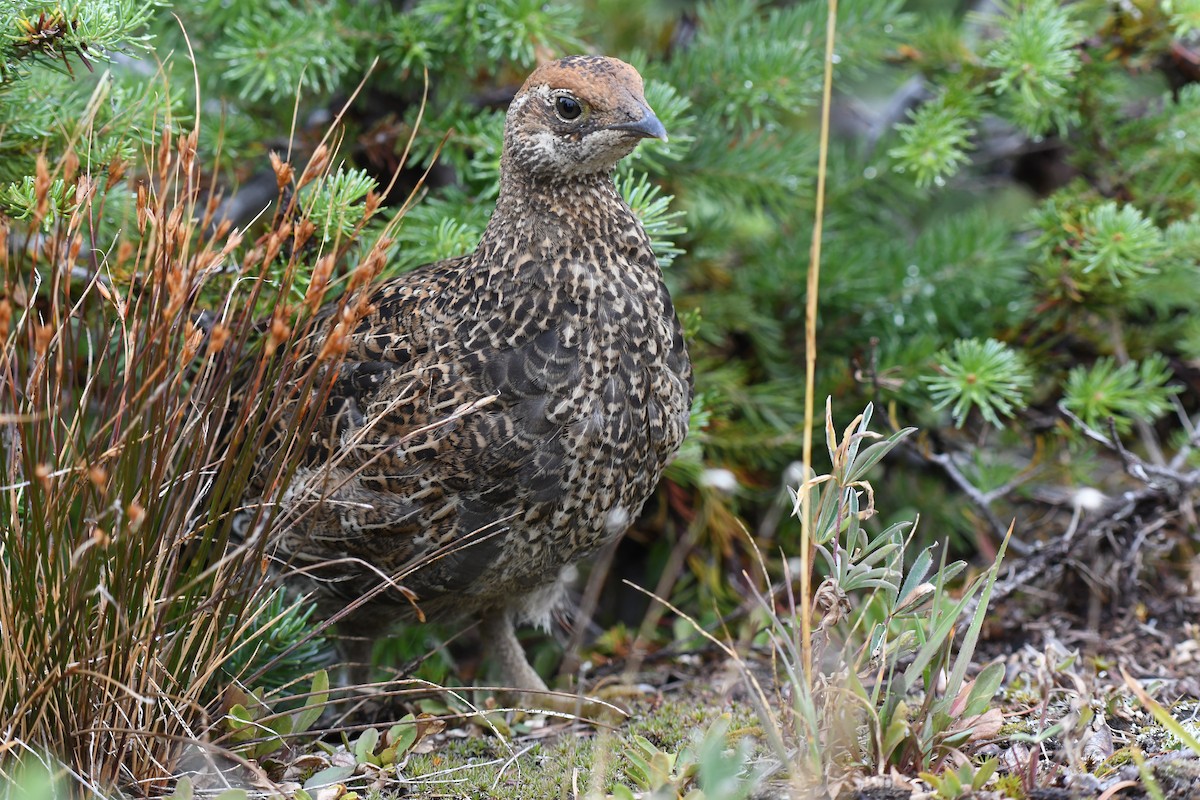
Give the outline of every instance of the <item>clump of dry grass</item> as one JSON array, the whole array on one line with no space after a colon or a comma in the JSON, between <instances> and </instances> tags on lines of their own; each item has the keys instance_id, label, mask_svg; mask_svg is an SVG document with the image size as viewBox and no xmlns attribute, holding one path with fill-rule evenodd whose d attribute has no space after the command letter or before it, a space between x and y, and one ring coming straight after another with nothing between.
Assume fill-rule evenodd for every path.
<instances>
[{"instance_id":1,"label":"clump of dry grass","mask_svg":"<svg viewBox=\"0 0 1200 800\"><path fill-rule=\"evenodd\" d=\"M297 190L329 172L332 148L322 145L299 175L283 160L273 159L281 196L274 217L255 241L216 216L220 197L211 192L198 156L196 130L176 133L167 124L137 164L117 162L86 170L73 153L37 163L34 213L21 223L0 217L0 464L0 782L26 753L51 753L85 786L155 795L167 787L183 748L210 738L219 690L238 677L222 673L247 637L265 636L271 626L251 623L272 592L261 544L230 547L232 516L242 502L257 446L272 425L297 434L321 396L329 361L340 357L335 330L325 357L298 363L288 344L312 331L312 312L338 283L365 285L384 263L387 236L351 251L351 237L312 237L321 222L307 219L295 199ZM285 378L314 398L289 419L279 420L278 390ZM297 454L284 452L270 468L266 502L283 491ZM112 217L121 195L136 199L113 235L97 221ZM378 209L378 198L368 193L356 233ZM332 316L334 324L353 325L356 308ZM204 326L197 322L204 306L217 309ZM51 196L60 179L65 203Z\"/></svg>"}]
</instances>

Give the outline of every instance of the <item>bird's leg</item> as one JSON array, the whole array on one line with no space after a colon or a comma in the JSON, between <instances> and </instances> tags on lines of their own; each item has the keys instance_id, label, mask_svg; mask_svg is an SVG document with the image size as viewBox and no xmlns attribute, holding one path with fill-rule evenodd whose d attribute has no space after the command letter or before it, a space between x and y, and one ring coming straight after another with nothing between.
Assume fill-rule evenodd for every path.
<instances>
[{"instance_id":1,"label":"bird's leg","mask_svg":"<svg viewBox=\"0 0 1200 800\"><path fill-rule=\"evenodd\" d=\"M487 656L499 670L502 684L514 690L513 701L523 705L538 705L545 699L538 696L548 692L547 685L529 663L526 655L516 635L511 613L505 609L483 615L481 627Z\"/></svg>"},{"instance_id":2,"label":"bird's leg","mask_svg":"<svg viewBox=\"0 0 1200 800\"><path fill-rule=\"evenodd\" d=\"M511 613L505 609L484 615L481 622L481 630L485 639L485 654L500 671L501 682L511 690L504 693L506 700L515 706L556 712L584 718L617 720L628 715L622 709L604 701L595 701L590 698L550 693L546 684L530 664L516 635Z\"/></svg>"},{"instance_id":3,"label":"bird's leg","mask_svg":"<svg viewBox=\"0 0 1200 800\"><path fill-rule=\"evenodd\" d=\"M369 619L364 615L351 613L336 623L337 645L342 662L340 680L341 686L361 688L371 683L373 671L373 654L375 641L381 634L381 623L376 619Z\"/></svg>"}]
</instances>

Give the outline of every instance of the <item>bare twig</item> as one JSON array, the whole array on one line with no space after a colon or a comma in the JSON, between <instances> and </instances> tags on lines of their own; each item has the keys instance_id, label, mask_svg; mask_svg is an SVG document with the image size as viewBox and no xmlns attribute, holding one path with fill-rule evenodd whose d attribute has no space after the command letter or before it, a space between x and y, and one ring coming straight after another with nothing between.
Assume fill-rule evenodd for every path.
<instances>
[{"instance_id":1,"label":"bare twig","mask_svg":"<svg viewBox=\"0 0 1200 800\"><path fill-rule=\"evenodd\" d=\"M1150 487L1160 487L1170 491L1169 484L1175 487L1173 493L1179 497L1200 487L1200 469L1184 470L1187 454L1181 459L1173 459L1170 465L1162 465L1149 463L1125 448L1117 433L1114 422L1110 417L1108 424L1110 432L1108 436L1094 429L1072 412L1064 404L1060 404L1059 409L1085 436L1117 454L1121 460L1127 474ZM1187 447L1190 449L1196 438L1194 431Z\"/></svg>"},{"instance_id":2,"label":"bare twig","mask_svg":"<svg viewBox=\"0 0 1200 800\"><path fill-rule=\"evenodd\" d=\"M928 451L918 451L927 462L938 465L956 486L963 492L985 518L995 533L1001 537L1006 534L1008 526L1003 524L991 508L991 503L1008 492L1022 481L1018 480L985 493L979 489L958 469L951 454ZM1014 538L1009 544L1015 552L1023 556L1032 551L1028 544Z\"/></svg>"}]
</instances>

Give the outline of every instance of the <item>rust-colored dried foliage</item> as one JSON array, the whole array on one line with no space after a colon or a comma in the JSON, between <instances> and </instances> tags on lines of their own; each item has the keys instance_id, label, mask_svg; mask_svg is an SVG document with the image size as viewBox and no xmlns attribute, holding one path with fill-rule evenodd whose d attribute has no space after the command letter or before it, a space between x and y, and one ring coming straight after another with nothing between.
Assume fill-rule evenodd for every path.
<instances>
[{"instance_id":1,"label":"rust-colored dried foliage","mask_svg":"<svg viewBox=\"0 0 1200 800\"><path fill-rule=\"evenodd\" d=\"M19 755L31 748L52 752L94 787L151 795L164 790L188 740L214 740L217 694L236 679L224 672L236 630L272 587L262 574L262 543L230 546L231 526L263 439L271 428L302 436L323 399L328 361L344 353L344 333L368 309L358 298L314 328L312 313L342 284L364 286L384 265L385 239L356 262L345 242L329 253L312 243L313 226L294 201L296 170L273 155L280 191L279 207L269 225L244 247L246 232L213 217L217 209L196 133L164 126L141 162L82 166L76 154L38 158L35 180L37 212L27 225L0 218L0 465L0 753ZM136 201L127 223L105 239L96 225L111 190L123 182L134 183ZM73 211L43 233L52 181L62 177L74 193ZM303 336L326 337L321 359L297 364L291 344ZM269 464L268 501L282 491L293 464ZM320 177L334 155L325 147L299 172L307 182ZM295 418L280 419L280 391L303 392ZM297 286L316 264L314 281ZM30 23L48 32L54 20Z\"/></svg>"}]
</instances>

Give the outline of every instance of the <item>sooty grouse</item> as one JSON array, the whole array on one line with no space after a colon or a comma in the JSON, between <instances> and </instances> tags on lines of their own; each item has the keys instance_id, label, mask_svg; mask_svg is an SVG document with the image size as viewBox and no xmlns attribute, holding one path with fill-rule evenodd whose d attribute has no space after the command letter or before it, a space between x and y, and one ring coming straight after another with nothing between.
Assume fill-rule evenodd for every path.
<instances>
[{"instance_id":1,"label":"sooty grouse","mask_svg":"<svg viewBox=\"0 0 1200 800\"><path fill-rule=\"evenodd\" d=\"M643 227L613 186L612 169L644 138L666 138L665 130L644 99L642 78L632 66L611 58L576 56L540 66L519 89L506 115L498 205L475 252L429 265L369 289L371 310L355 327L306 457L279 506L290 518L274 543L274 555L320 583L328 605L375 595L338 626L370 637L417 606L426 617L483 616L483 638L507 685L536 693L546 686L528 663L512 629L515 620L545 625L560 596L563 570L621 535L639 512L686 434L692 390L691 367L673 306ZM315 337L302 346L309 357L323 346Z\"/></svg>"}]
</instances>

